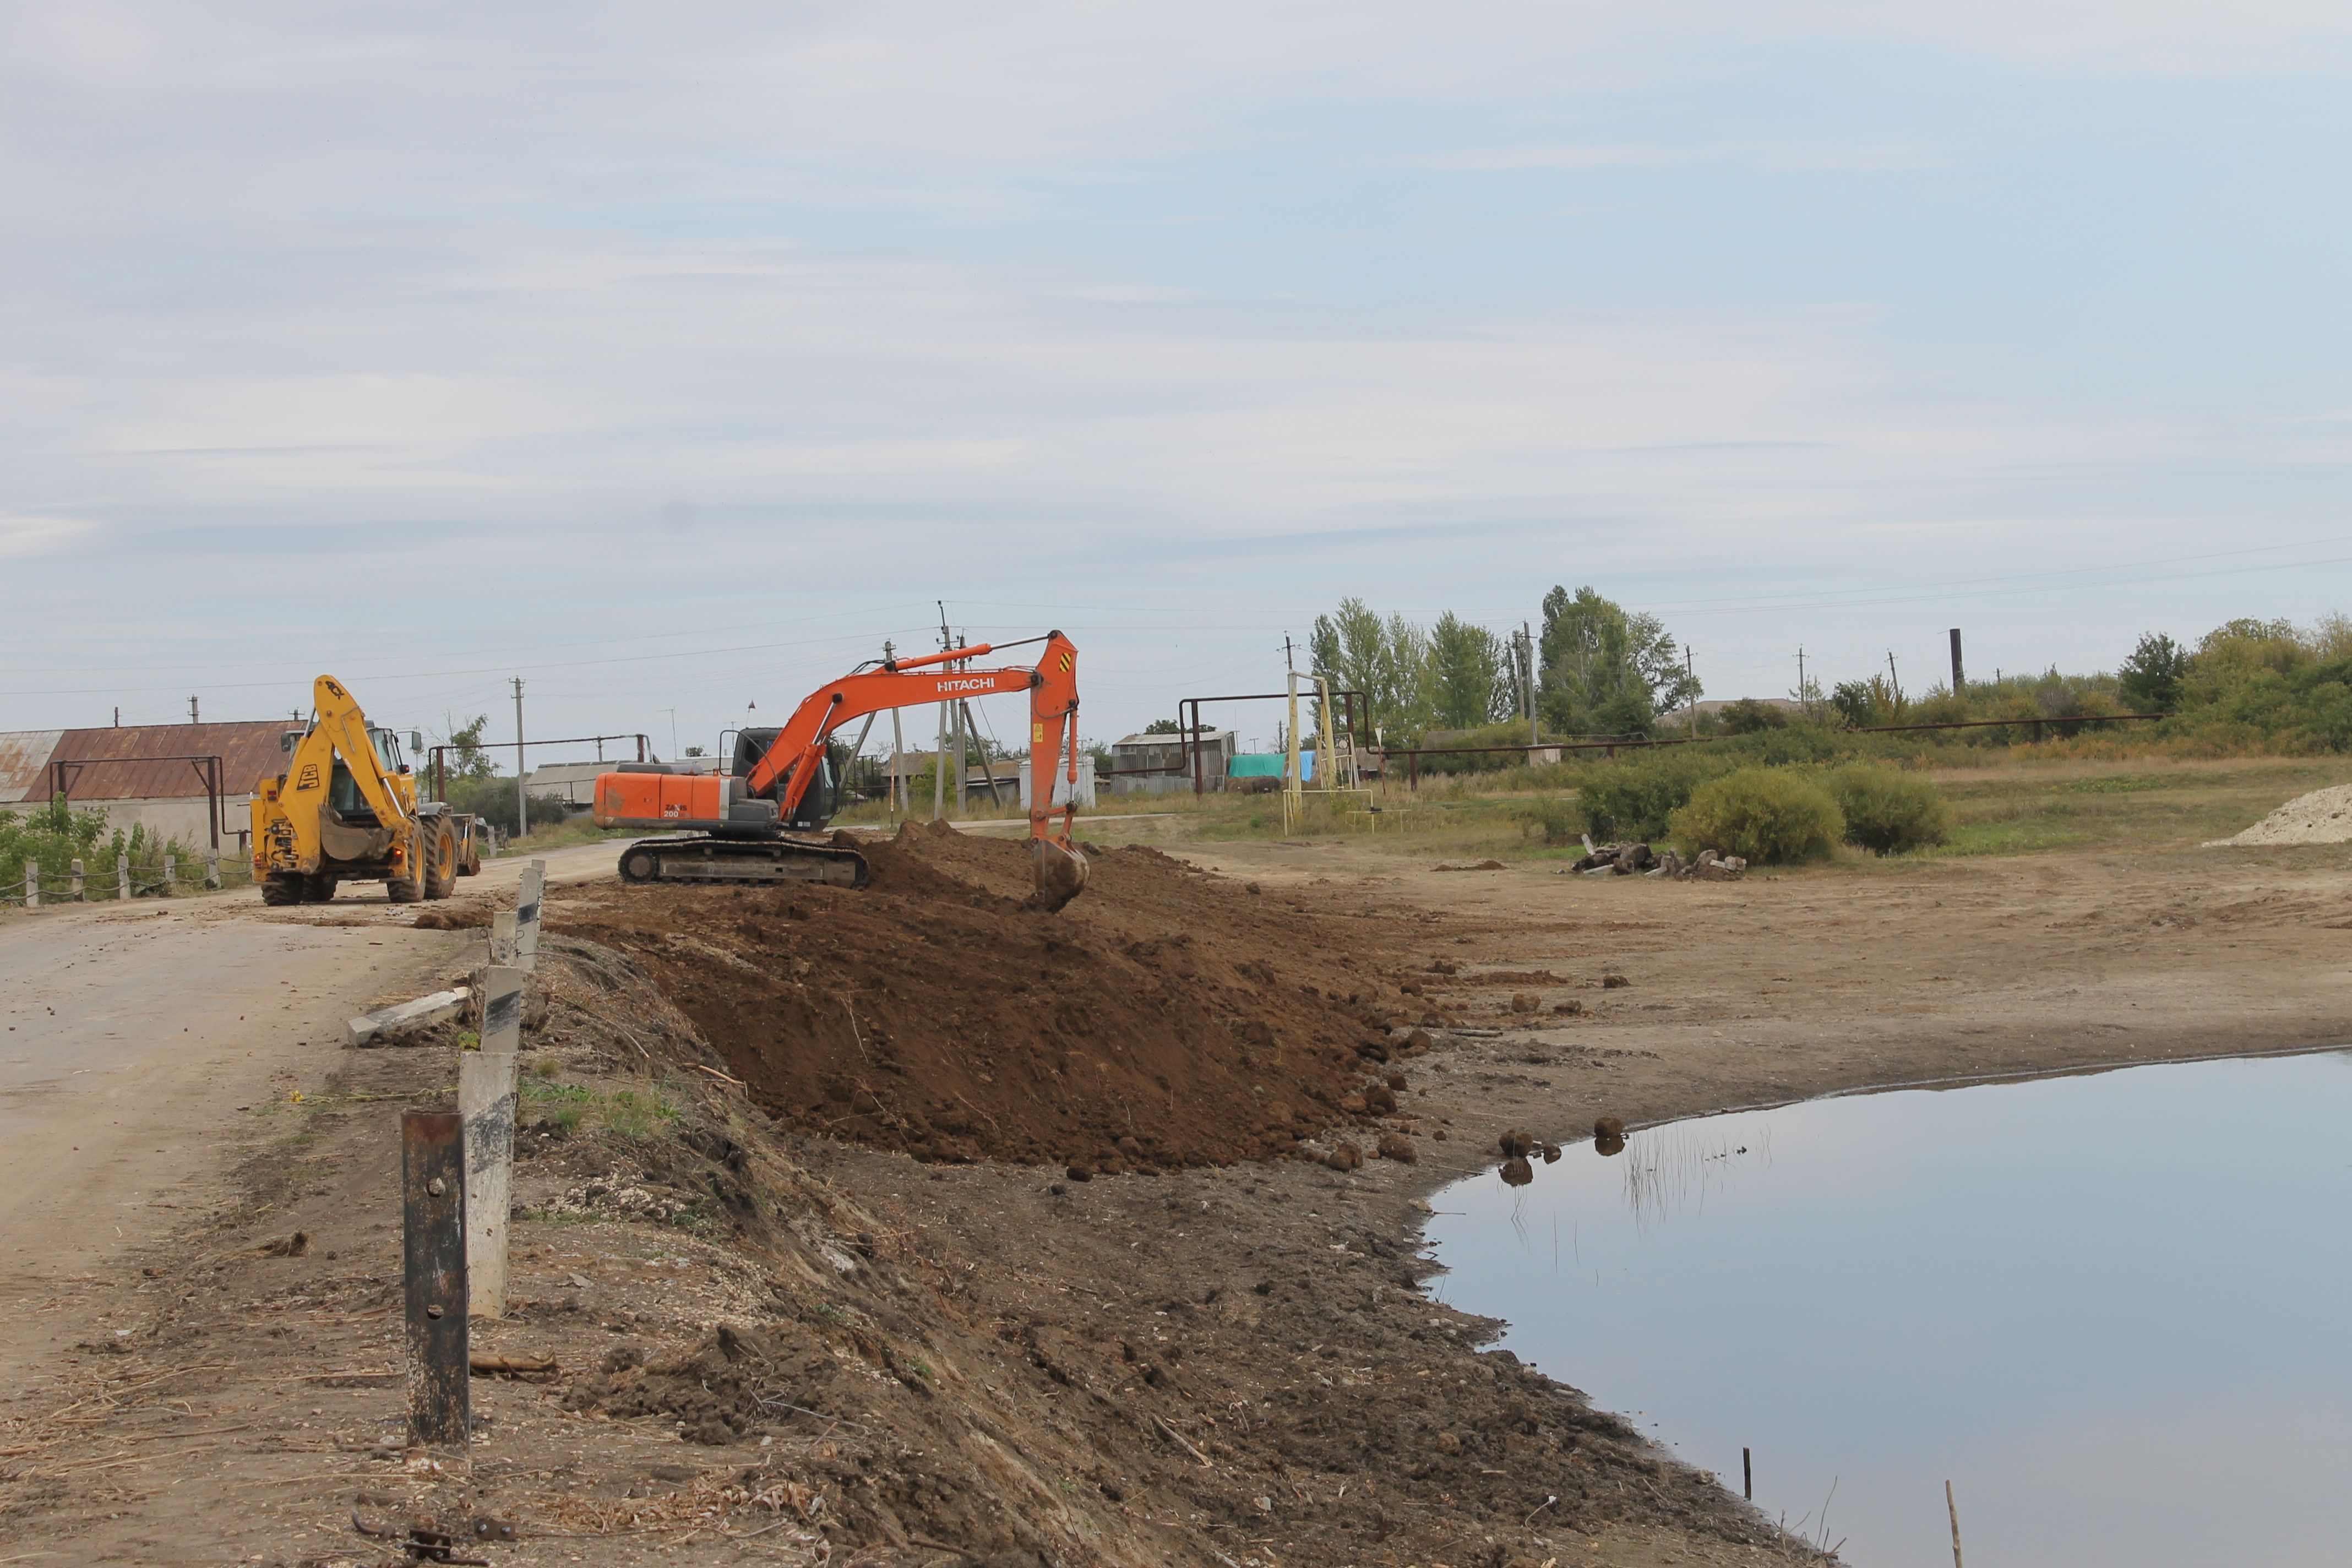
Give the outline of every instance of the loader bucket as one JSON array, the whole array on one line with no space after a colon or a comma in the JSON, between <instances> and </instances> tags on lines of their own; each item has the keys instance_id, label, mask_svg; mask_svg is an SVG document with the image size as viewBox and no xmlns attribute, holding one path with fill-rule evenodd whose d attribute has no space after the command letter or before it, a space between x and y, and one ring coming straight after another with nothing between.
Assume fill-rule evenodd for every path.
<instances>
[{"instance_id":1,"label":"loader bucket","mask_svg":"<svg viewBox=\"0 0 2352 1568\"><path fill-rule=\"evenodd\" d=\"M1031 843L1034 885L1034 907L1048 912L1058 911L1079 895L1087 882L1089 867L1083 854L1045 838L1034 838Z\"/></svg>"}]
</instances>

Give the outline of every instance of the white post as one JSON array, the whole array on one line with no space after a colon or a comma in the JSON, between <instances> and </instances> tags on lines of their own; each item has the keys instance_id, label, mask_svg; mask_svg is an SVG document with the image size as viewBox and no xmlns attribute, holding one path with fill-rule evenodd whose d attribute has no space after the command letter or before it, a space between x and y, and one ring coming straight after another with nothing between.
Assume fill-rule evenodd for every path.
<instances>
[{"instance_id":1,"label":"white post","mask_svg":"<svg viewBox=\"0 0 2352 1568\"><path fill-rule=\"evenodd\" d=\"M222 886L220 867L221 858L218 849L207 850L206 860L206 877L205 885L207 889L217 889Z\"/></svg>"},{"instance_id":2,"label":"white post","mask_svg":"<svg viewBox=\"0 0 2352 1568\"><path fill-rule=\"evenodd\" d=\"M174 889L175 879L175 857L167 854L163 860L164 890L166 897L170 896Z\"/></svg>"},{"instance_id":3,"label":"white post","mask_svg":"<svg viewBox=\"0 0 2352 1568\"><path fill-rule=\"evenodd\" d=\"M128 900L132 895L128 854L117 854L118 899L121 900Z\"/></svg>"},{"instance_id":4,"label":"white post","mask_svg":"<svg viewBox=\"0 0 2352 1568\"><path fill-rule=\"evenodd\" d=\"M517 902L517 963L526 972L534 970L540 938L540 927L544 888L545 860L534 858L521 875Z\"/></svg>"},{"instance_id":5,"label":"white post","mask_svg":"<svg viewBox=\"0 0 2352 1568\"><path fill-rule=\"evenodd\" d=\"M70 892L73 901L86 901L85 869L83 861L78 858L70 861Z\"/></svg>"},{"instance_id":6,"label":"white post","mask_svg":"<svg viewBox=\"0 0 2352 1568\"><path fill-rule=\"evenodd\" d=\"M39 872L37 860L27 857L25 865L26 906L28 910L37 908L39 903Z\"/></svg>"},{"instance_id":7,"label":"white post","mask_svg":"<svg viewBox=\"0 0 2352 1568\"><path fill-rule=\"evenodd\" d=\"M520 967L494 964L485 970L479 1048L485 1053L513 1055L520 1047L520 1029L526 972Z\"/></svg>"},{"instance_id":8,"label":"white post","mask_svg":"<svg viewBox=\"0 0 2352 1568\"><path fill-rule=\"evenodd\" d=\"M493 914L489 940L489 964L511 966L516 963L517 917L514 911L498 911Z\"/></svg>"},{"instance_id":9,"label":"white post","mask_svg":"<svg viewBox=\"0 0 2352 1568\"><path fill-rule=\"evenodd\" d=\"M510 1051L461 1053L458 1076L458 1108L462 1118L466 1182L465 1212L469 1317L499 1318L504 1315L516 1110L517 1057Z\"/></svg>"}]
</instances>

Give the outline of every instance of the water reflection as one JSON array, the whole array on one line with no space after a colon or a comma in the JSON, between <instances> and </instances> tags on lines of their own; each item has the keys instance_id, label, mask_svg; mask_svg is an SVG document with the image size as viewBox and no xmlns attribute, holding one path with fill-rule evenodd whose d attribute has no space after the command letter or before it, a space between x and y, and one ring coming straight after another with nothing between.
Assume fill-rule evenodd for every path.
<instances>
[{"instance_id":1,"label":"water reflection","mask_svg":"<svg viewBox=\"0 0 2352 1568\"><path fill-rule=\"evenodd\" d=\"M1971 1559L2039 1568L2204 1562L2325 1563L2346 1560L2333 1502L2352 1435L2352 1056L2333 1055L2140 1068L2095 1077L1822 1101L1635 1131L1612 1162L1596 1141L1538 1170L1522 1152L1507 1185L1480 1176L1447 1192L1430 1230L1454 1304L1510 1321L1509 1347L1654 1432L1698 1467L1736 1478L1743 1445L1755 1448L1758 1504L1771 1515L1817 1516L1834 1479L1846 1560L1880 1568L1939 1568L1951 1559L1941 1486L1956 1483Z\"/></svg>"}]
</instances>

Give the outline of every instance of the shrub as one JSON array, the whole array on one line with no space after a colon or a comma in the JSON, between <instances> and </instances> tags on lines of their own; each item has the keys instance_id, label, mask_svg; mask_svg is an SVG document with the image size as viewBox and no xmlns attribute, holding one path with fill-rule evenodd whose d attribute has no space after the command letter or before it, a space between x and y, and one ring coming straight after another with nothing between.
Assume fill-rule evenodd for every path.
<instances>
[{"instance_id":1,"label":"shrub","mask_svg":"<svg viewBox=\"0 0 2352 1568\"><path fill-rule=\"evenodd\" d=\"M1529 833L1539 832L1545 844L1552 846L1578 843L1580 822L1571 803L1551 796L1542 796L1518 808L1517 816Z\"/></svg>"},{"instance_id":2,"label":"shrub","mask_svg":"<svg viewBox=\"0 0 2352 1568\"><path fill-rule=\"evenodd\" d=\"M1577 771L1576 783L1588 829L1598 837L1611 838L1663 837L1675 812L1685 804L1699 785L1737 765L1709 747L1690 746L1664 749L1634 756L1589 763Z\"/></svg>"},{"instance_id":3,"label":"shrub","mask_svg":"<svg viewBox=\"0 0 2352 1568\"><path fill-rule=\"evenodd\" d=\"M1694 850L1711 848L1759 864L1792 863L1829 856L1843 835L1843 824L1836 802L1811 782L1788 770L1747 768L1700 785L1672 819L1675 841Z\"/></svg>"},{"instance_id":4,"label":"shrub","mask_svg":"<svg viewBox=\"0 0 2352 1568\"><path fill-rule=\"evenodd\" d=\"M1844 822L1844 840L1882 855L1900 853L1944 842L1949 832L1949 814L1941 793L1927 781L1885 767L1857 763L1832 773L1826 783Z\"/></svg>"}]
</instances>

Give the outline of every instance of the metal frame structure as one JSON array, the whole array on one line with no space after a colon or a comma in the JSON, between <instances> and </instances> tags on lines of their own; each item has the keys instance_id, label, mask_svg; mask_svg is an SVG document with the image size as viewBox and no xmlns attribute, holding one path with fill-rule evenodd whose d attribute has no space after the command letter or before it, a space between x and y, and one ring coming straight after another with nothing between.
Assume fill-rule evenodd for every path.
<instances>
[{"instance_id":1,"label":"metal frame structure","mask_svg":"<svg viewBox=\"0 0 2352 1568\"><path fill-rule=\"evenodd\" d=\"M1196 797L1205 794L1205 773L1197 737L1204 731L1201 710L1204 704L1263 700L1290 700L1292 692L1240 694L1188 697L1179 701L1179 757L1177 763L1165 766L1106 770L1099 777L1139 776L1192 773ZM1330 698L1342 703L1344 719L1340 728L1349 737L1351 747L1363 751L1362 738L1369 726L1369 697L1360 689L1344 689L1332 690ZM1357 704L1363 704L1360 718Z\"/></svg>"},{"instance_id":2,"label":"metal frame structure","mask_svg":"<svg viewBox=\"0 0 2352 1568\"><path fill-rule=\"evenodd\" d=\"M52 798L65 795L69 800L72 784L85 768L112 764L140 764L161 762L184 762L193 764L199 779L204 783L208 803L208 826L211 849L217 852L221 845L223 798L222 784L223 756L215 753L109 758L52 759L48 765Z\"/></svg>"},{"instance_id":3,"label":"metal frame structure","mask_svg":"<svg viewBox=\"0 0 2352 1568\"><path fill-rule=\"evenodd\" d=\"M533 748L595 743L610 741L634 740L636 744L636 763L648 761L648 738L643 731L573 738L529 741L528 744ZM431 747L435 799L446 801L446 753L459 748L445 743ZM474 750L513 749L525 742L482 741L475 743Z\"/></svg>"}]
</instances>

